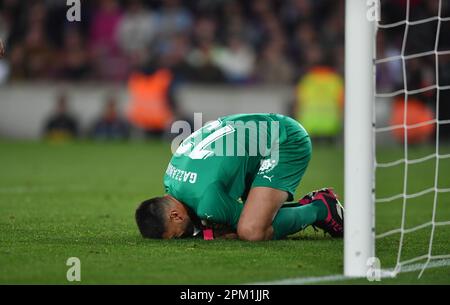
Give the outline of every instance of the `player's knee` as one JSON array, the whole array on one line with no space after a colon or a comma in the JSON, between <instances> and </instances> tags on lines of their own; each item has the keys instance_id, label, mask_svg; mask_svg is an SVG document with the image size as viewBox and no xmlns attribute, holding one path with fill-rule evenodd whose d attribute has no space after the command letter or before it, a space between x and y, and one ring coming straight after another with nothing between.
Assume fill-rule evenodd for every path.
<instances>
[{"instance_id":1,"label":"player's knee","mask_svg":"<svg viewBox=\"0 0 450 305\"><path fill-rule=\"evenodd\" d=\"M266 239L266 230L263 228L257 226L244 224L240 224L237 229L237 232L239 239L249 241L261 241Z\"/></svg>"}]
</instances>

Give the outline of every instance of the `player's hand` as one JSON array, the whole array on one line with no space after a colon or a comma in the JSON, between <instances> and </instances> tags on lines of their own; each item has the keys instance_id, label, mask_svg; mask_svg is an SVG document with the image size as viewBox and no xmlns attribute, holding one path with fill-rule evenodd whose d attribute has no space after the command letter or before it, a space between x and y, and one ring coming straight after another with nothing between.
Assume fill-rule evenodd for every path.
<instances>
[{"instance_id":1,"label":"player's hand","mask_svg":"<svg viewBox=\"0 0 450 305\"><path fill-rule=\"evenodd\" d=\"M238 236L235 230L234 230L230 227L225 225L213 224L214 229L213 227L214 236L215 238L224 239L238 239Z\"/></svg>"},{"instance_id":2,"label":"player's hand","mask_svg":"<svg viewBox=\"0 0 450 305\"><path fill-rule=\"evenodd\" d=\"M225 234L217 236L216 237L216 238L221 239L238 239L238 235L235 233L225 233Z\"/></svg>"},{"instance_id":3,"label":"player's hand","mask_svg":"<svg viewBox=\"0 0 450 305\"><path fill-rule=\"evenodd\" d=\"M1 39L0 40L0 58L4 58L3 57L5 54L5 50L4 45Z\"/></svg>"}]
</instances>

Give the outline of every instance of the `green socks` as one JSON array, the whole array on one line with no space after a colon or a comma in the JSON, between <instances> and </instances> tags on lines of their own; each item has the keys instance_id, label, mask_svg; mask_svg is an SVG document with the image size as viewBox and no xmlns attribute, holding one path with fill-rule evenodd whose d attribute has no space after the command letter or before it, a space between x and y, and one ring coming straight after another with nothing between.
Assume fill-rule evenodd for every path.
<instances>
[{"instance_id":1,"label":"green socks","mask_svg":"<svg viewBox=\"0 0 450 305\"><path fill-rule=\"evenodd\" d=\"M328 210L324 203L320 200L316 200L309 204L304 206L286 207L281 208L278 212L273 221L272 225L274 232L273 239L281 239L291 234L296 233L317 221L324 220L328 214Z\"/></svg>"}]
</instances>

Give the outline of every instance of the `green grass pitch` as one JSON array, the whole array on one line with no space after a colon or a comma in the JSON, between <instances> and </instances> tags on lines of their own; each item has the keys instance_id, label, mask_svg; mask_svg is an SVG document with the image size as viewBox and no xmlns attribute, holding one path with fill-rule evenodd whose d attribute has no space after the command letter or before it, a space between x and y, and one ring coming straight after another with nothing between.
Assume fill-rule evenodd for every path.
<instances>
[{"instance_id":1,"label":"green grass pitch","mask_svg":"<svg viewBox=\"0 0 450 305\"><path fill-rule=\"evenodd\" d=\"M0 283L39 283L66 284L66 260L70 257L81 258L81 284L232 284L268 281L291 278L332 275L343 273L343 241L332 239L310 229L286 240L254 243L235 241L172 240L168 241L143 240L139 235L133 217L137 204L148 197L162 194L162 176L171 154L169 144L157 142L141 143L92 143L88 142L63 144L0 141ZM297 197L311 190L326 186L334 186L338 193L343 195L343 150L332 146L315 145L310 166L298 190ZM404 227L407 229L431 221L434 201L434 191L421 197L408 199ZM435 158L425 162L408 166L407 193L414 193L434 186L435 170ZM377 193L379 197L394 195L403 191L403 164L394 168L380 169L377 173ZM401 227L402 200L397 201L377 204L377 233ZM422 278L417 279L418 272L404 273L393 279L383 279L381 283L450 283L450 266L426 270ZM406 235L403 246L402 261L428 253L431 226ZM399 234L377 240L377 254L384 269L395 264L399 241ZM433 255L450 254L450 226L436 227L433 242ZM450 193L440 193L434 220L439 221L450 221ZM439 188L450 187L450 160L442 159L439 165ZM404 156L401 148L385 148L378 152L378 162L388 162ZM421 157L434 152L434 147L410 148L409 158ZM338 283L369 283L365 279ZM443 146L440 153L448 153L449 147Z\"/></svg>"}]
</instances>

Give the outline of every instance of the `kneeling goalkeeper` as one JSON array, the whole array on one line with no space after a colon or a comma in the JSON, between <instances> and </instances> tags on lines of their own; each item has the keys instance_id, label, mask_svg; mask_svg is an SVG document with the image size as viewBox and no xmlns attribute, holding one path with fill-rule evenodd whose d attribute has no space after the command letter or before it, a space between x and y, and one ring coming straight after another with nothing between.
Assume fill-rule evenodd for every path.
<instances>
[{"instance_id":1,"label":"kneeling goalkeeper","mask_svg":"<svg viewBox=\"0 0 450 305\"><path fill-rule=\"evenodd\" d=\"M334 237L343 237L343 209L332 190L328 189L312 192L296 203L286 203L292 200L296 189L306 170L311 157L312 149L310 138L305 129L296 121L291 118L277 114L240 114L222 117L206 125L184 140L172 157L164 177L165 195L144 201L138 207L135 214L137 225L143 237L150 238L161 238L165 239L189 237L203 234L208 239L221 236L251 241L258 241L283 238L300 231L310 225L320 228Z\"/></svg>"}]
</instances>

